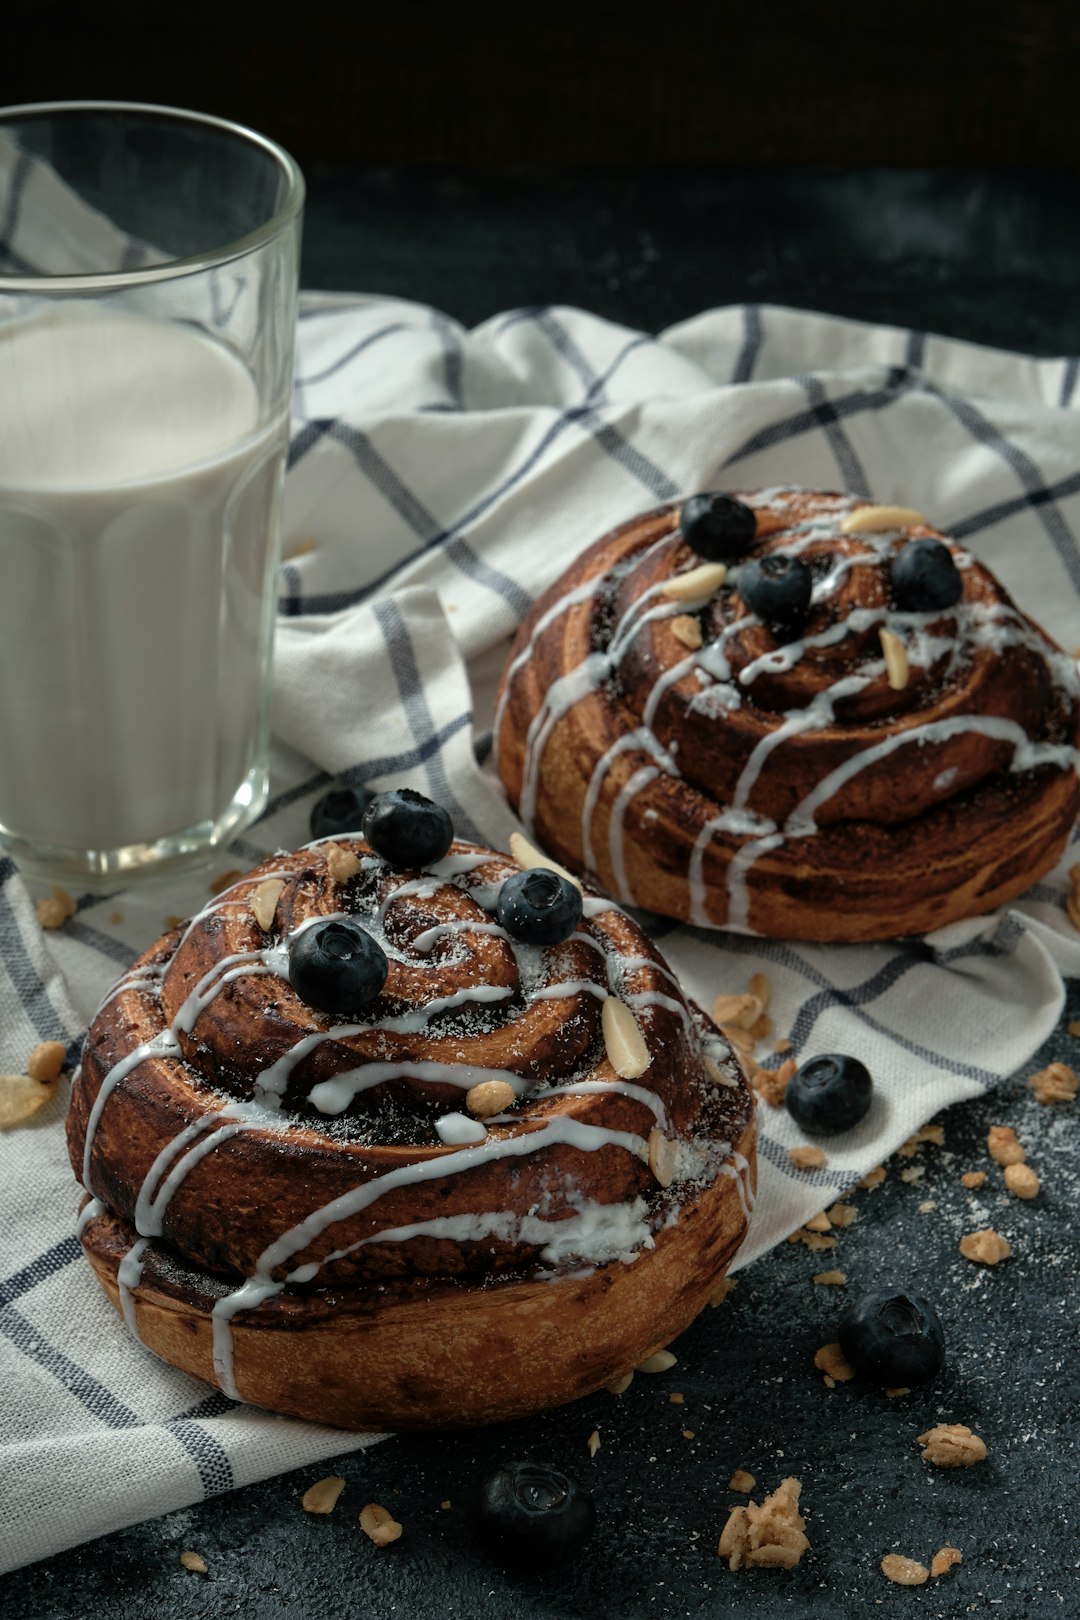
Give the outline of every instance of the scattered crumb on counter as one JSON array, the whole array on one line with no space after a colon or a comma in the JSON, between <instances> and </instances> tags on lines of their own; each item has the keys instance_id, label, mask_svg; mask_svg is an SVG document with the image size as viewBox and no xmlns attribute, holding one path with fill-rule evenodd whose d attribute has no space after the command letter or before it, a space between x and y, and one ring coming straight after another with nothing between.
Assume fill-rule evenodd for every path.
<instances>
[{"instance_id":1,"label":"scattered crumb on counter","mask_svg":"<svg viewBox=\"0 0 1080 1620\"><path fill-rule=\"evenodd\" d=\"M718 1556L728 1559L729 1569L774 1567L792 1569L811 1545L804 1533L805 1521L797 1509L802 1485L794 1478L787 1478L760 1506L752 1502L732 1509L719 1541Z\"/></svg>"}]
</instances>

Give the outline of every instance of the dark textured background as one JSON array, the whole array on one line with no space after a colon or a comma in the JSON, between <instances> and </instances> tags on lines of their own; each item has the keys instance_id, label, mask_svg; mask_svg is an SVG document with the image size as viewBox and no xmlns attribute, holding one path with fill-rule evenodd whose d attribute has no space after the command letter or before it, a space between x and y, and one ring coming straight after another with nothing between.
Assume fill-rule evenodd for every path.
<instances>
[{"instance_id":1,"label":"dark textured background","mask_svg":"<svg viewBox=\"0 0 1080 1620\"><path fill-rule=\"evenodd\" d=\"M487 0L434 4L189 4L180 15L50 0L8 0L0 65L0 102L89 94L181 103L251 122L292 146L310 176L304 285L388 293L434 303L468 324L518 304L571 302L652 331L720 302L775 302L909 325L1044 354L1080 353L1080 123L1075 114L1080 10L1047 0L875 7L810 1L749 7L689 0L662 15L640 3L550 4L533 17ZM1073 1620L1080 1611L1080 1386L1075 1289L1080 1260L1077 1109L1040 1109L1020 1078L998 1094L945 1115L946 1148L923 1148L924 1178L857 1194L858 1219L830 1255L786 1245L754 1265L726 1303L683 1336L673 1372L503 1430L401 1439L132 1528L0 1580L0 1616L29 1620L363 1617L368 1620L551 1620L737 1615L759 1620L856 1620L879 1613ZM465 1503L487 1466L515 1453L555 1459L594 1484L601 1517L596 1540L565 1578L529 1581L504 1575L474 1548ZM812 1365L813 1350L832 1337L845 1292L916 1284L938 1303L949 1335L949 1367L938 1385L895 1402L852 1384L828 1392ZM787 1473L801 1478L812 1549L795 1572L730 1573L714 1552L740 1466L771 1491ZM989 1123L1014 1124L1045 1184L1033 1205L1007 1198L982 1146ZM988 1441L989 1461L969 1471L937 1472L921 1462L914 1436L936 1421L966 1421ZM920 1590L891 1587L877 1569L888 1550L928 1560L947 1541L964 1549L964 1567ZM991 1223L1013 1240L1014 1259L989 1272L958 1257L960 1234ZM355 1522L365 1501L381 1500L406 1527L397 1545L375 1550ZM333 1517L313 1520L298 1507L303 1489L329 1471L349 1482ZM848 1290L814 1288L810 1276L835 1264L849 1274ZM965 1192L961 1171L989 1167L985 1193ZM184 1547L202 1553L207 1577L178 1566ZM1062 1032L1051 1049L1068 1060L1080 1044ZM603 1447L591 1461L584 1442L597 1427Z\"/></svg>"}]
</instances>

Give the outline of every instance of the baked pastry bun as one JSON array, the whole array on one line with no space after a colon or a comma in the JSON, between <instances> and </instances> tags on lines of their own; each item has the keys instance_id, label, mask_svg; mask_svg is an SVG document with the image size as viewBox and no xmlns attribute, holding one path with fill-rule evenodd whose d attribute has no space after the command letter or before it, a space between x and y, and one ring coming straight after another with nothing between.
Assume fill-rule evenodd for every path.
<instances>
[{"instance_id":1,"label":"baked pastry bun","mask_svg":"<svg viewBox=\"0 0 1080 1620\"><path fill-rule=\"evenodd\" d=\"M738 1064L709 1018L684 998L663 961L629 916L560 875L448 837L433 858L375 819L368 841L350 836L271 858L145 952L105 1000L89 1030L67 1120L71 1162L88 1196L79 1221L82 1245L109 1298L148 1348L239 1400L347 1428L418 1428L496 1422L567 1401L610 1383L683 1330L714 1294L745 1233L755 1181L753 1100ZM436 808L409 792L376 798L368 817L388 800Z\"/></svg>"},{"instance_id":2,"label":"baked pastry bun","mask_svg":"<svg viewBox=\"0 0 1080 1620\"><path fill-rule=\"evenodd\" d=\"M1013 602L993 574L914 511L872 506L849 495L784 490L696 496L627 521L588 549L537 603L519 632L503 676L496 718L496 760L511 803L545 850L622 901L696 924L807 941L864 941L922 933L994 908L1027 888L1059 859L1080 806L1078 668Z\"/></svg>"}]
</instances>

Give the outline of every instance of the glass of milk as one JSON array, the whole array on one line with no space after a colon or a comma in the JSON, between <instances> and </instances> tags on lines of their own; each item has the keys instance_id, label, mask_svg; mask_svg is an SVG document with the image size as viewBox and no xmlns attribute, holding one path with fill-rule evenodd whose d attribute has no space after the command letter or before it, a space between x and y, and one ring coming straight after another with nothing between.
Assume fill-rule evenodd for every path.
<instances>
[{"instance_id":1,"label":"glass of milk","mask_svg":"<svg viewBox=\"0 0 1080 1620\"><path fill-rule=\"evenodd\" d=\"M31 873L87 887L107 887L203 856L257 815L266 800L269 680L304 188L294 160L270 140L222 120L164 108L108 102L0 108L0 843Z\"/></svg>"}]
</instances>

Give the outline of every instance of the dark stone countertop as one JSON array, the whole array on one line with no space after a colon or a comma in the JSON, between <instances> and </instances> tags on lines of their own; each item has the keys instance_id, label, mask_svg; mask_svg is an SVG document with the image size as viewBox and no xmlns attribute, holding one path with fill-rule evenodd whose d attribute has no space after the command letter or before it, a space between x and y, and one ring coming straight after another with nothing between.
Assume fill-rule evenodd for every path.
<instances>
[{"instance_id":1,"label":"dark stone countertop","mask_svg":"<svg viewBox=\"0 0 1080 1620\"><path fill-rule=\"evenodd\" d=\"M1077 1524L1080 1389L1075 1282L1079 1267L1077 1109L1038 1106L1023 1079L1054 1056L1073 1060L1080 1048L1063 1030L1016 1081L944 1115L945 1144L891 1164L884 1185L855 1195L858 1218L828 1255L785 1244L752 1266L720 1310L707 1312L679 1342L673 1371L520 1424L446 1437L405 1437L145 1523L0 1580L0 1615L26 1620L352 1617L380 1620L555 1620L731 1615L826 1620L915 1612L939 1620L974 1613L1038 1620L1080 1614ZM573 302L652 330L721 302L780 302L931 329L1041 353L1080 352L1080 305L1074 293L1080 231L1072 184L1049 173L790 170L635 174L313 172L303 284L393 293L436 303L468 324L520 303ZM464 1506L479 1477L498 1459L521 1454L558 1460L593 1485L600 1513L596 1539L566 1575L535 1580L505 1575L474 1547ZM832 1338L845 1296L886 1284L919 1288L939 1305L949 1339L948 1369L932 1387L893 1401L854 1382L829 1391L812 1365L814 1350ZM796 1570L731 1573L715 1554L736 1467L757 1476L756 1499L789 1474L801 1479L811 1549ZM936 1471L921 1460L914 1437L937 1421L966 1422L988 1442L989 1460L969 1470ZM1014 1125L1044 1183L1031 1205L1008 1197L983 1145L990 1123ZM892 1550L924 1561L948 1542L964 1550L964 1566L918 1590L889 1585L878 1568ZM990 1271L959 1257L960 1235L989 1224L1011 1238L1014 1258ZM357 1513L367 1500L381 1501L405 1526L400 1542L377 1550L357 1528ZM331 1518L305 1516L298 1498L313 1480L337 1471L348 1486ZM836 1264L848 1275L846 1289L814 1286L811 1275ZM989 1169L987 1188L970 1194L958 1179L969 1168ZM210 1573L193 1575L177 1563L183 1548L199 1551ZM585 1440L597 1428L602 1449L590 1460ZM1069 1016L1080 1016L1080 986L1074 986ZM916 1183L899 1179L913 1165L924 1171Z\"/></svg>"}]
</instances>

